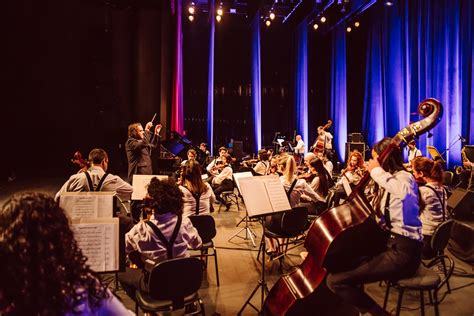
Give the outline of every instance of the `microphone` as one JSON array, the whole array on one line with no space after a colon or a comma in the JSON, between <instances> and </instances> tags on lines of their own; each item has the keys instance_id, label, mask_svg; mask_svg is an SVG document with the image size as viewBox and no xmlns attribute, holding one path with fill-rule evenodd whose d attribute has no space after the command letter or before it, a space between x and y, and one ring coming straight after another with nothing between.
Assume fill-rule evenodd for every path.
<instances>
[{"instance_id":1,"label":"microphone","mask_svg":"<svg viewBox=\"0 0 474 316\"><path fill-rule=\"evenodd\" d=\"M465 143L466 141L465 137L464 139L459 133L458 136L462 143Z\"/></svg>"}]
</instances>

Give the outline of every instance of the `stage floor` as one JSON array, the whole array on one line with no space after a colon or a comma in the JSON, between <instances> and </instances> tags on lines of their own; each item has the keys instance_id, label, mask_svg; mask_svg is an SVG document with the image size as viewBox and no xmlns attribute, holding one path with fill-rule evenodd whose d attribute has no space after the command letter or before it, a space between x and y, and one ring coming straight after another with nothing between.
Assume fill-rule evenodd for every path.
<instances>
[{"instance_id":1,"label":"stage floor","mask_svg":"<svg viewBox=\"0 0 474 316\"><path fill-rule=\"evenodd\" d=\"M258 223L252 223L251 227L257 235L256 241L257 247L253 247L250 240L235 238L230 241L228 239L242 228L243 223L239 227L235 226L245 214L245 209L241 202L239 212L234 204L230 210L217 212L218 204L214 205L217 211L212 214L215 218L218 232L214 242L217 247L219 265L220 287L216 286L215 270L213 258L210 259L200 293L205 305L207 315L236 315L258 283L261 275L261 263L256 260L258 248L262 231ZM472 266L452 256L455 260L456 266L455 272L450 281L452 293L445 295L446 286L440 292L439 297L444 299L440 305L440 315L474 316L474 279L472 278L474 271ZM0 184L0 201L1 205L13 193L24 191L38 191L54 195L67 178L43 177L31 179L17 179L13 182ZM408 291L404 294L402 315L420 315L419 304L419 293ZM280 271L278 261L266 262L266 280L270 289L280 276ZM292 266L298 265L301 261L299 253L305 249L301 246L290 252L289 256L285 258L283 267L285 271L289 271ZM384 299L385 287L380 287L377 282L366 286L367 292L378 302L382 305ZM134 304L121 289L116 292L122 298L124 303L130 310L134 311ZM394 311L396 304L397 293L392 289L387 310ZM248 305L242 315L257 315L256 311ZM258 292L252 301L255 306L260 307L260 292ZM424 307L427 315L434 315L433 306L429 305ZM317 311L308 311L308 315L317 315ZM471 276L459 276L463 273L467 273ZM429 298L425 297L425 305ZM239 236L246 237L243 233Z\"/></svg>"}]
</instances>

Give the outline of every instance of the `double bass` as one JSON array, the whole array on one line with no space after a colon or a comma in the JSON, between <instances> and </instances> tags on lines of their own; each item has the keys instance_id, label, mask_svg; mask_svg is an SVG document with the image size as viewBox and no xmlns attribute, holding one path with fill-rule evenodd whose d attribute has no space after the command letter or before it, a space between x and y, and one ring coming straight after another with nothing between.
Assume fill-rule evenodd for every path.
<instances>
[{"instance_id":1,"label":"double bass","mask_svg":"<svg viewBox=\"0 0 474 316\"><path fill-rule=\"evenodd\" d=\"M291 272L281 277L271 289L264 303L263 310L265 315L346 315L357 314L353 307L343 303L341 299L326 288L325 279L328 272L336 272L347 271L354 268L359 264L353 260L362 256L371 257L384 250L386 243L386 234L379 228L374 219L374 210L362 191L371 178L368 172L362 179L344 204L327 210L313 222L308 232L304 245L309 253L301 265ZM430 97L418 105L418 114L425 118L408 126L397 133L388 147L378 158L381 166L393 150L408 143L415 136L425 133L433 127L442 119L443 107L439 101Z\"/></svg>"},{"instance_id":2,"label":"double bass","mask_svg":"<svg viewBox=\"0 0 474 316\"><path fill-rule=\"evenodd\" d=\"M318 134L316 141L314 145L310 151L313 151L313 153L316 153L325 149L325 136L322 136ZM330 128L332 124L332 120L328 120L327 124L322 127L322 130L325 131L329 128Z\"/></svg>"}]
</instances>

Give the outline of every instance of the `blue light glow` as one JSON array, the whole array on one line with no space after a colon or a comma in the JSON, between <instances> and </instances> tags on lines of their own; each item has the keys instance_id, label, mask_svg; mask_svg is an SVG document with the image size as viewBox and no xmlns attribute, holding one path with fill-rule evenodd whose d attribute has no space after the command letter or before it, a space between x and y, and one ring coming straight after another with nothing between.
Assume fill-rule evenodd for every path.
<instances>
[{"instance_id":1,"label":"blue light glow","mask_svg":"<svg viewBox=\"0 0 474 316\"><path fill-rule=\"evenodd\" d=\"M213 123L214 119L214 54L215 32L215 1L211 1L210 16L210 33L209 48L208 83L208 96L207 119L207 133L208 149L213 156L214 143L213 141L214 127Z\"/></svg>"},{"instance_id":2,"label":"blue light glow","mask_svg":"<svg viewBox=\"0 0 474 316\"><path fill-rule=\"evenodd\" d=\"M253 20L252 25L252 102L253 114L254 132L254 136L255 152L262 148L261 145L262 140L261 133L261 88L261 68L260 45L260 14L258 10Z\"/></svg>"},{"instance_id":3,"label":"blue light glow","mask_svg":"<svg viewBox=\"0 0 474 316\"><path fill-rule=\"evenodd\" d=\"M296 118L296 122L297 134L301 135L306 145L305 148L305 152L307 152L309 142L308 135L308 35L307 20L303 20L298 26L296 30L296 63L295 86L295 96Z\"/></svg>"}]
</instances>

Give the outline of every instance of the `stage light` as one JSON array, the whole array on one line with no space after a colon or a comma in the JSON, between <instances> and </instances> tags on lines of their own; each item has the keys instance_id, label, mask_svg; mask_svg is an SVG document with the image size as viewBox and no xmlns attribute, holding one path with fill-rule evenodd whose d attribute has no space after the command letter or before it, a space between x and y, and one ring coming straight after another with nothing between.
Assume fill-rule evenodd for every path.
<instances>
[{"instance_id":1,"label":"stage light","mask_svg":"<svg viewBox=\"0 0 474 316\"><path fill-rule=\"evenodd\" d=\"M190 22L193 22L194 20L194 16L193 15L189 15L188 18Z\"/></svg>"},{"instance_id":2,"label":"stage light","mask_svg":"<svg viewBox=\"0 0 474 316\"><path fill-rule=\"evenodd\" d=\"M271 24L271 22L268 18L265 22L265 23L268 28Z\"/></svg>"},{"instance_id":3,"label":"stage light","mask_svg":"<svg viewBox=\"0 0 474 316\"><path fill-rule=\"evenodd\" d=\"M354 22L354 26L357 27L361 26L360 25L360 23L361 22L358 21Z\"/></svg>"},{"instance_id":4,"label":"stage light","mask_svg":"<svg viewBox=\"0 0 474 316\"><path fill-rule=\"evenodd\" d=\"M313 26L313 29L316 30L320 27L319 26L316 22Z\"/></svg>"},{"instance_id":5,"label":"stage light","mask_svg":"<svg viewBox=\"0 0 474 316\"><path fill-rule=\"evenodd\" d=\"M325 23L326 21L326 17L324 16L323 15L320 19L321 23Z\"/></svg>"},{"instance_id":6,"label":"stage light","mask_svg":"<svg viewBox=\"0 0 474 316\"><path fill-rule=\"evenodd\" d=\"M216 21L219 22L221 21L222 17L221 15L217 15L216 17Z\"/></svg>"},{"instance_id":7,"label":"stage light","mask_svg":"<svg viewBox=\"0 0 474 316\"><path fill-rule=\"evenodd\" d=\"M387 0L385 3L386 6L392 6L394 3L395 2L391 1Z\"/></svg>"},{"instance_id":8,"label":"stage light","mask_svg":"<svg viewBox=\"0 0 474 316\"><path fill-rule=\"evenodd\" d=\"M274 20L275 18L275 13L274 12L270 12L269 16L271 20Z\"/></svg>"},{"instance_id":9,"label":"stage light","mask_svg":"<svg viewBox=\"0 0 474 316\"><path fill-rule=\"evenodd\" d=\"M217 9L217 14L218 16L222 16L223 14L223 10L221 7Z\"/></svg>"},{"instance_id":10,"label":"stage light","mask_svg":"<svg viewBox=\"0 0 474 316\"><path fill-rule=\"evenodd\" d=\"M194 6L190 6L188 9L188 11L190 14L194 14L195 13L195 9Z\"/></svg>"},{"instance_id":11,"label":"stage light","mask_svg":"<svg viewBox=\"0 0 474 316\"><path fill-rule=\"evenodd\" d=\"M346 30L349 34L352 30L352 28L351 27L347 27Z\"/></svg>"}]
</instances>

